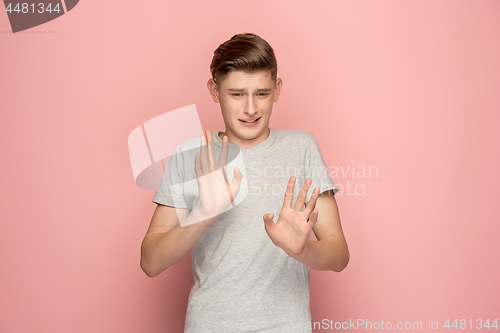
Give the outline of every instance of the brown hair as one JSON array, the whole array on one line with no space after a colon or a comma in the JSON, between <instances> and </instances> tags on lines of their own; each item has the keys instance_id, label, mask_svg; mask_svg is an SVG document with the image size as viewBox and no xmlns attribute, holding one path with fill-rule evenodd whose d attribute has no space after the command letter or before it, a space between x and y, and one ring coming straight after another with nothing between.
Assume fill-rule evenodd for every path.
<instances>
[{"instance_id":1,"label":"brown hair","mask_svg":"<svg viewBox=\"0 0 500 333\"><path fill-rule=\"evenodd\" d=\"M214 52L210 68L212 74L212 78L216 84L224 79L228 75L231 70L242 70L250 73L262 70L266 70L270 72L273 81L276 82L277 72L277 63L274 51L270 45L263 39L257 35L251 33L235 34L231 39L230 39L221 44Z\"/></svg>"}]
</instances>

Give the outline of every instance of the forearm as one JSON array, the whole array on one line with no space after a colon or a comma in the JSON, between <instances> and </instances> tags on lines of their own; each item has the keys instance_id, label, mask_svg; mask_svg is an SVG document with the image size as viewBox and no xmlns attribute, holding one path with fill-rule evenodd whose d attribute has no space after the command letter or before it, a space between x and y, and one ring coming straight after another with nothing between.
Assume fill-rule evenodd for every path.
<instances>
[{"instance_id":1,"label":"forearm","mask_svg":"<svg viewBox=\"0 0 500 333\"><path fill-rule=\"evenodd\" d=\"M313 269L320 270L332 270L338 272L342 271L347 266L349 259L349 254L347 244L343 236L338 236L332 235L321 240L316 241L308 239L305 247L302 253L298 255L290 255L297 260Z\"/></svg>"},{"instance_id":2,"label":"forearm","mask_svg":"<svg viewBox=\"0 0 500 333\"><path fill-rule=\"evenodd\" d=\"M167 231L162 233L155 233L147 236L144 240L141 247L141 267L148 276L153 277L159 274L179 261L194 245L215 220L218 217L213 217L202 221L202 219L197 208L183 221L183 227L179 224ZM197 223L189 224L193 221L197 221Z\"/></svg>"}]
</instances>

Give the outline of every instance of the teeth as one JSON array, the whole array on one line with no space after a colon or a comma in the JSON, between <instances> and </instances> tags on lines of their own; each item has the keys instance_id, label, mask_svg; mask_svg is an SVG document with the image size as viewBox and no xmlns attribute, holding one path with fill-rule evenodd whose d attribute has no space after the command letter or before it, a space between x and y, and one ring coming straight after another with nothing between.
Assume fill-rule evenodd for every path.
<instances>
[{"instance_id":1,"label":"teeth","mask_svg":"<svg viewBox=\"0 0 500 333\"><path fill-rule=\"evenodd\" d=\"M243 121L247 123L252 123L258 120L259 119L261 118L258 118L252 121Z\"/></svg>"}]
</instances>

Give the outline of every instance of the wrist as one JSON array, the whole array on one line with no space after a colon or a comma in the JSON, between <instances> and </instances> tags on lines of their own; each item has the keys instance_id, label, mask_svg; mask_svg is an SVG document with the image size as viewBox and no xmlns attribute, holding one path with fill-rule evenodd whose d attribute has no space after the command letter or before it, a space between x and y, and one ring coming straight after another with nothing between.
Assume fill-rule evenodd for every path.
<instances>
[{"instance_id":1,"label":"wrist","mask_svg":"<svg viewBox=\"0 0 500 333\"><path fill-rule=\"evenodd\" d=\"M308 239L307 239L304 245L304 246L300 252L292 253L286 253L289 255L300 262L305 263L309 252L310 252L310 243L309 245L310 240Z\"/></svg>"},{"instance_id":2,"label":"wrist","mask_svg":"<svg viewBox=\"0 0 500 333\"><path fill-rule=\"evenodd\" d=\"M192 224L206 225L208 226L212 225L215 221L217 219L218 215L208 215L202 211L201 207L199 206L198 206L191 212L190 217L193 220L189 223Z\"/></svg>"}]
</instances>

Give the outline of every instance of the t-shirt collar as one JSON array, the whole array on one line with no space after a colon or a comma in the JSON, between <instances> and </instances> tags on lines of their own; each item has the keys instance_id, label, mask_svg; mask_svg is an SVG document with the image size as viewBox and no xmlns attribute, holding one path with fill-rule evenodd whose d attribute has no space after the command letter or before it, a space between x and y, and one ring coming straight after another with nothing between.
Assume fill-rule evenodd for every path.
<instances>
[{"instance_id":1,"label":"t-shirt collar","mask_svg":"<svg viewBox=\"0 0 500 333\"><path fill-rule=\"evenodd\" d=\"M246 149L240 147L240 150L244 152L245 153L254 153L266 150L268 148L275 142L276 129L270 128L269 126L269 134L266 140ZM214 144L217 144L217 146L222 147L222 141L218 135L224 133L221 131L216 132L218 133L213 133Z\"/></svg>"}]
</instances>

